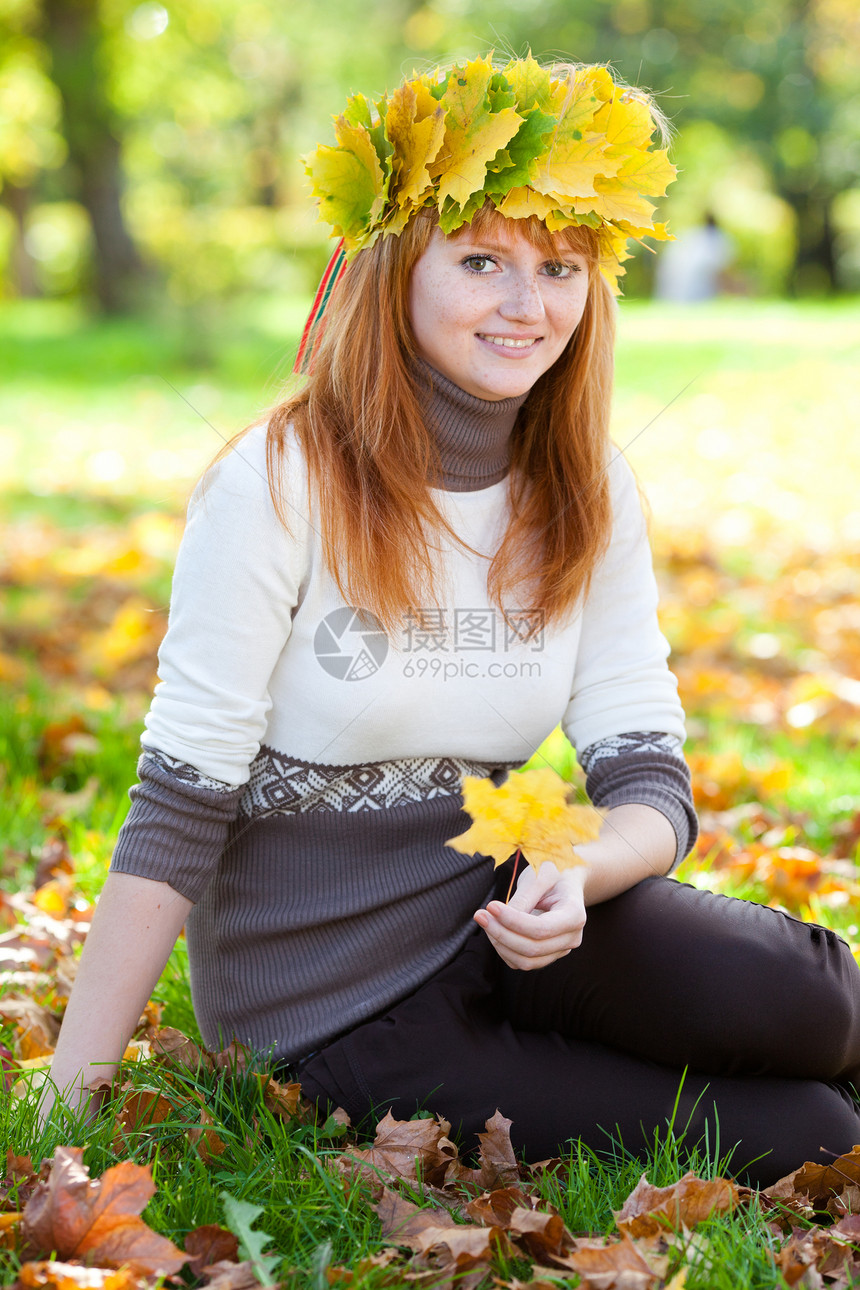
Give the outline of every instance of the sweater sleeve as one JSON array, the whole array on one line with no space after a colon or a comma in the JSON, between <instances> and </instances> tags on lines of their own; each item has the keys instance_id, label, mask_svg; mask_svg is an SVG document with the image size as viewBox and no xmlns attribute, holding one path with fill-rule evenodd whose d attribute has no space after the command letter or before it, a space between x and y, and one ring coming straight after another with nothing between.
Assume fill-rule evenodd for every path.
<instances>
[{"instance_id":1,"label":"sweater sleeve","mask_svg":"<svg viewBox=\"0 0 860 1290\"><path fill-rule=\"evenodd\" d=\"M683 756L680 742L675 736L659 732L629 732L598 741L579 753L578 759L586 777L586 791L595 805L609 808L625 804L644 804L659 810L671 823L676 835L676 854L672 866L673 870L693 847L698 834L698 823L692 797L690 773Z\"/></svg>"},{"instance_id":2,"label":"sweater sleeve","mask_svg":"<svg viewBox=\"0 0 860 1290\"><path fill-rule=\"evenodd\" d=\"M142 754L138 766L139 782L130 789L131 809L121 828L110 866L113 872L129 873L165 883L193 902L199 900L226 844L229 826L237 814L242 787L235 788L200 774L195 768L157 751Z\"/></svg>"}]
</instances>

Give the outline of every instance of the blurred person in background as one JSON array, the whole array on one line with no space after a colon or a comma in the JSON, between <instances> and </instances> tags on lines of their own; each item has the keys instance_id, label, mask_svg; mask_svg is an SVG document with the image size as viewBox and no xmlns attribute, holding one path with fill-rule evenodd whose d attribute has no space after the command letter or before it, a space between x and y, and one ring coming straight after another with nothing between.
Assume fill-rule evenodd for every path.
<instances>
[{"instance_id":1,"label":"blurred person in background","mask_svg":"<svg viewBox=\"0 0 860 1290\"><path fill-rule=\"evenodd\" d=\"M656 268L654 294L657 299L684 303L700 302L712 299L728 287L727 272L733 260L733 247L730 238L720 227L714 214L707 212L701 225L687 230L659 251Z\"/></svg>"}]
</instances>

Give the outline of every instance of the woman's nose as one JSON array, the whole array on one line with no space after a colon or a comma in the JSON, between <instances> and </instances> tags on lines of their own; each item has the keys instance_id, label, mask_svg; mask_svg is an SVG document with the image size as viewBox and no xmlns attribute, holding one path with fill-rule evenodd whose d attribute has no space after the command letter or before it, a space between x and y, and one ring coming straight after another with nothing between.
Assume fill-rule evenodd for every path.
<instances>
[{"instance_id":1,"label":"woman's nose","mask_svg":"<svg viewBox=\"0 0 860 1290\"><path fill-rule=\"evenodd\" d=\"M532 274L522 274L513 279L500 307L500 313L507 320L533 324L541 321L546 316L539 282Z\"/></svg>"}]
</instances>

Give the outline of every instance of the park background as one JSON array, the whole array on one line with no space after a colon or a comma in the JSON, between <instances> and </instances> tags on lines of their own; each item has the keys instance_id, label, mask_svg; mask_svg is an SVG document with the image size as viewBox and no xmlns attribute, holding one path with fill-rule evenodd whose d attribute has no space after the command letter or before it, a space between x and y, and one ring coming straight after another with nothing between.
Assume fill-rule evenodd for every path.
<instances>
[{"instance_id":1,"label":"park background","mask_svg":"<svg viewBox=\"0 0 860 1290\"><path fill-rule=\"evenodd\" d=\"M634 466L649 501L663 618L689 719L688 751L703 830L683 878L772 903L858 940L860 796L860 17L854 0L619 0L572 5L566 0L435 0L358 6L335 0L175 0L0 0L0 856L7 984L40 1001L41 1021L6 1018L10 1061L49 1055L65 993L56 945L45 958L45 925L84 926L124 814L168 606L171 570L190 488L224 441L274 401L288 381L301 327L331 246L311 206L301 155L332 136L331 119L349 93L391 90L402 74L489 51L610 63L621 78L649 87L672 122L678 176L659 212L679 236L713 212L733 246L719 297L692 305L653 299L656 255L642 248L629 264L620 310L613 435ZM157 994L168 1021L193 1033L180 946ZM580 785L573 755L555 736L544 754Z\"/></svg>"}]
</instances>

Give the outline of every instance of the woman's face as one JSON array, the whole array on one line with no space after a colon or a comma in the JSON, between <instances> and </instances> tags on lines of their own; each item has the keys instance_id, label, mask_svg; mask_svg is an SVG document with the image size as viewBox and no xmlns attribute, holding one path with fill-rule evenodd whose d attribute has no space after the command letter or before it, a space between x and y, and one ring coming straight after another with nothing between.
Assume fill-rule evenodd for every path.
<instances>
[{"instance_id":1,"label":"woman's face","mask_svg":"<svg viewBox=\"0 0 860 1290\"><path fill-rule=\"evenodd\" d=\"M416 263L410 283L410 318L419 356L468 393L490 401L525 394L559 357L580 321L587 298L589 276L587 260L558 241L557 258L547 259L545 249L535 248L511 221L505 221L480 238L468 228L456 237L446 237L436 228L429 246Z\"/></svg>"}]
</instances>

